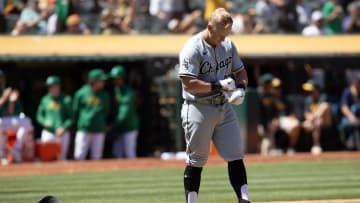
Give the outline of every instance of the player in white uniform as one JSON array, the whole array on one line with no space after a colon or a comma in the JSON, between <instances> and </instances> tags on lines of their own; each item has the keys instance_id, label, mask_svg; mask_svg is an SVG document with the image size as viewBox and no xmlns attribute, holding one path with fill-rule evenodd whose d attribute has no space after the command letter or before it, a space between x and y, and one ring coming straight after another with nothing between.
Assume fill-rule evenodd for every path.
<instances>
[{"instance_id":1,"label":"player in white uniform","mask_svg":"<svg viewBox=\"0 0 360 203\"><path fill-rule=\"evenodd\" d=\"M210 149L210 141L212 140L219 153L228 163L228 168L229 178L240 203L249 203L246 172L243 159L242 143L240 133L240 127L235 112L230 103L238 105L243 101L247 84L247 75L242 62L232 41L227 36L231 33L232 21L231 15L224 8L218 8L211 16L206 29L189 39L180 53L180 69L178 74L182 82L184 103L181 110L182 124L184 129L187 146L186 152L188 157L184 175L184 184L186 199L187 203L196 203L197 201L200 184L202 168L206 163Z\"/></svg>"}]
</instances>

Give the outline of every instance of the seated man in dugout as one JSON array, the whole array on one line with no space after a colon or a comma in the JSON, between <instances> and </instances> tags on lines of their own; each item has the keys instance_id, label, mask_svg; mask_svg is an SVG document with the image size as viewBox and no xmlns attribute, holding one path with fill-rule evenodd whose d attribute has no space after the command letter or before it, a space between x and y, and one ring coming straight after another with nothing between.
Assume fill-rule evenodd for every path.
<instances>
[{"instance_id":1,"label":"seated man in dugout","mask_svg":"<svg viewBox=\"0 0 360 203\"><path fill-rule=\"evenodd\" d=\"M343 117L341 122L341 126L344 132L343 141L347 149L352 150L356 149L360 150L360 137L359 132L360 120L360 77L357 77L350 85L349 87L345 88L342 94L341 103L341 110Z\"/></svg>"},{"instance_id":2,"label":"seated man in dugout","mask_svg":"<svg viewBox=\"0 0 360 203\"><path fill-rule=\"evenodd\" d=\"M305 100L304 113L304 117L305 119L303 123L304 130L308 132L311 132L313 141L313 145L311 149L311 153L316 155L321 153L322 149L320 143L320 138L322 129L329 128L332 124L332 120L331 107L327 101L327 97L325 93L322 93L321 88L319 83L314 80L310 80L302 85L303 90L309 93Z\"/></svg>"},{"instance_id":3,"label":"seated man in dugout","mask_svg":"<svg viewBox=\"0 0 360 203\"><path fill-rule=\"evenodd\" d=\"M295 114L291 113L289 106L285 101L282 94L281 85L281 80L272 76L273 75L268 73L263 75L260 79L261 84L260 95L260 114L261 122L258 128L259 133L263 138L260 146L262 155L271 155L279 153L282 153L282 150L278 150L279 146L276 146L275 135L280 134L284 134L289 137L289 142L287 150L287 154L292 154L295 152L294 147L296 143L299 136L300 130L300 123L296 117Z\"/></svg>"},{"instance_id":4,"label":"seated man in dugout","mask_svg":"<svg viewBox=\"0 0 360 203\"><path fill-rule=\"evenodd\" d=\"M31 119L24 114L22 105L20 99L20 92L15 88L7 86L5 73L0 69L0 153L1 165L5 165L9 163L9 161L22 162L24 158L30 157L29 158L33 157L33 150L31 144L33 141L33 127ZM16 135L14 144L11 148L7 148L8 138L10 133ZM8 157L12 157L13 160L9 160ZM8 156L9 151L12 156Z\"/></svg>"}]
</instances>

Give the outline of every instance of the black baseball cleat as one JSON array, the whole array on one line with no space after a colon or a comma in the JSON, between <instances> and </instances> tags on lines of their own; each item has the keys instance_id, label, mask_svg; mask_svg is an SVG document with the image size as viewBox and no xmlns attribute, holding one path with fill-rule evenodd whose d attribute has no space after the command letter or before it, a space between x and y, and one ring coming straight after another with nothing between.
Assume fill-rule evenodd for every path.
<instances>
[{"instance_id":1,"label":"black baseball cleat","mask_svg":"<svg viewBox=\"0 0 360 203\"><path fill-rule=\"evenodd\" d=\"M250 201L245 200L241 199L243 200L239 200L239 203L250 203Z\"/></svg>"}]
</instances>

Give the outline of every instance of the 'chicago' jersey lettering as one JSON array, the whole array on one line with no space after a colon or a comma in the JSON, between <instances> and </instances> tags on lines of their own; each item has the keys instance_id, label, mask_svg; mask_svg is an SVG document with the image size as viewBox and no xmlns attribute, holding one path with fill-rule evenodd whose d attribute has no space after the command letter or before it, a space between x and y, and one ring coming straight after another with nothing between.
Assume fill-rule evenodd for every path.
<instances>
[{"instance_id":1,"label":"'chicago' jersey lettering","mask_svg":"<svg viewBox=\"0 0 360 203\"><path fill-rule=\"evenodd\" d=\"M231 56L227 58L219 63L216 64L216 67L215 67L208 61L203 61L201 65L200 63L200 74L208 74L219 70L224 68L228 69L229 68L229 64L231 63L232 58Z\"/></svg>"}]
</instances>

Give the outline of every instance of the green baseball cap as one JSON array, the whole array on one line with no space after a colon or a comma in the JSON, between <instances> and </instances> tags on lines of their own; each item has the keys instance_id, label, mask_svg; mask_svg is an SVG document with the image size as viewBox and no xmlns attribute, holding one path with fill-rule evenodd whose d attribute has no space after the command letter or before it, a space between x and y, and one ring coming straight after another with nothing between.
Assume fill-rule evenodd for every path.
<instances>
[{"instance_id":1,"label":"green baseball cap","mask_svg":"<svg viewBox=\"0 0 360 203\"><path fill-rule=\"evenodd\" d=\"M110 76L111 78L115 78L124 77L126 72L125 73L125 68L121 65L117 65L113 67L110 72Z\"/></svg>"},{"instance_id":2,"label":"green baseball cap","mask_svg":"<svg viewBox=\"0 0 360 203\"><path fill-rule=\"evenodd\" d=\"M108 77L104 72L103 70L99 69L95 69L91 70L88 74L88 79L89 81L98 80L107 80L108 78Z\"/></svg>"},{"instance_id":3,"label":"green baseball cap","mask_svg":"<svg viewBox=\"0 0 360 203\"><path fill-rule=\"evenodd\" d=\"M57 85L61 83L61 81L59 77L55 75L50 75L52 76L48 76L46 80L46 85L49 86Z\"/></svg>"},{"instance_id":4,"label":"green baseball cap","mask_svg":"<svg viewBox=\"0 0 360 203\"><path fill-rule=\"evenodd\" d=\"M270 84L272 82L273 78L274 78L272 74L268 73L266 73L260 77L260 80L261 84Z\"/></svg>"}]
</instances>

